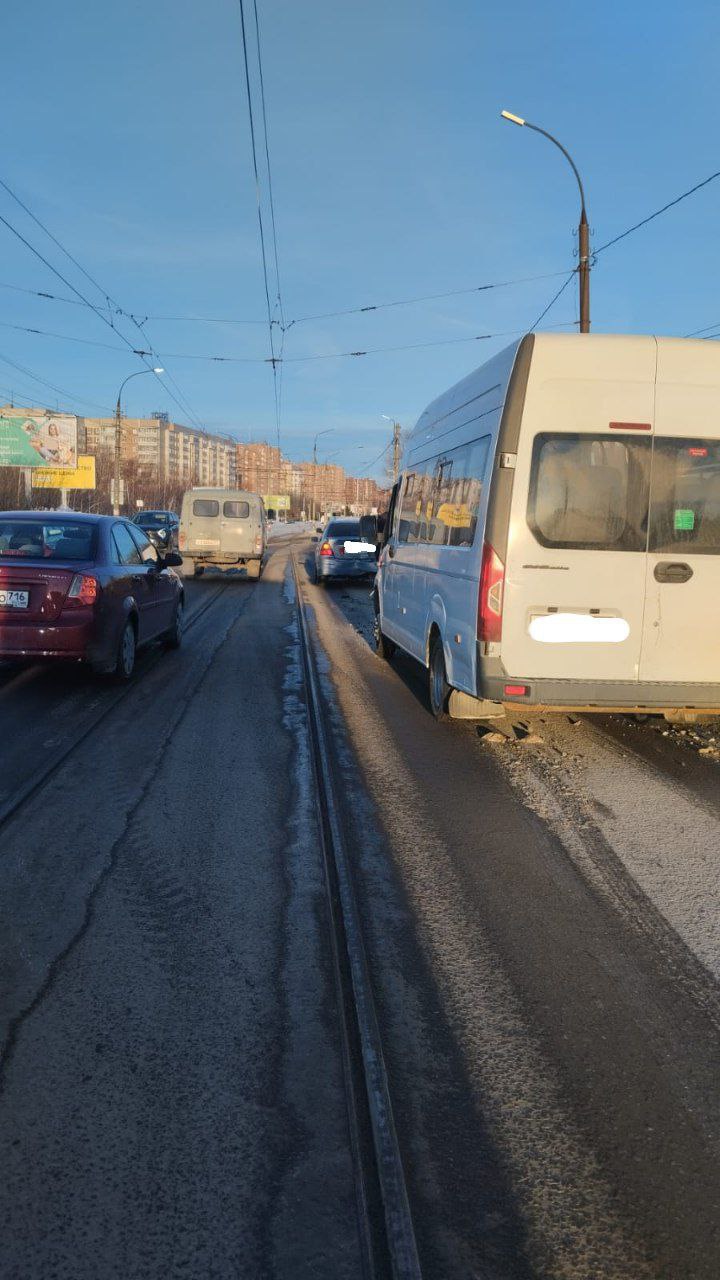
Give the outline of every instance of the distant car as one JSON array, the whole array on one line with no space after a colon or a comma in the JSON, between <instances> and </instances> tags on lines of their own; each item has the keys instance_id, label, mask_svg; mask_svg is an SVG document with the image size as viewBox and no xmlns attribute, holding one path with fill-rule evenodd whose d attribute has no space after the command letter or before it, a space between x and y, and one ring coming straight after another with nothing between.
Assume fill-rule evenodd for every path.
<instances>
[{"instance_id":1,"label":"distant car","mask_svg":"<svg viewBox=\"0 0 720 1280\"><path fill-rule=\"evenodd\" d=\"M377 566L374 545L365 541L360 534L360 519L331 518L320 533L315 550L315 579L318 585L324 585L332 579L344 579L374 576Z\"/></svg>"},{"instance_id":2,"label":"distant car","mask_svg":"<svg viewBox=\"0 0 720 1280\"><path fill-rule=\"evenodd\" d=\"M179 526L180 522L179 517L175 512L164 510L141 510L133 519L133 523L142 529L154 545L161 549L169 550L178 545Z\"/></svg>"},{"instance_id":3,"label":"distant car","mask_svg":"<svg viewBox=\"0 0 720 1280\"><path fill-rule=\"evenodd\" d=\"M0 512L0 659L71 659L87 662L97 673L111 673L123 681L131 678L137 647L160 639L169 647L178 647L181 641L184 598L183 583L173 569L183 561L177 552L159 553L138 526L122 518L66 513Z\"/></svg>"}]
</instances>

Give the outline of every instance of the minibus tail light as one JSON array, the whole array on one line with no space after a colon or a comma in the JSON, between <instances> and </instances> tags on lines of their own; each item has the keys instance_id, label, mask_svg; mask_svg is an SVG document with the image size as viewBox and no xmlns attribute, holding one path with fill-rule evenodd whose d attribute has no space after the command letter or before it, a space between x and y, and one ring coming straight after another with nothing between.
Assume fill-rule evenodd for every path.
<instances>
[{"instance_id":1,"label":"minibus tail light","mask_svg":"<svg viewBox=\"0 0 720 1280\"><path fill-rule=\"evenodd\" d=\"M498 642L501 637L504 578L504 565L492 546L486 542L483 548L482 562L478 602L477 639L484 642Z\"/></svg>"}]
</instances>

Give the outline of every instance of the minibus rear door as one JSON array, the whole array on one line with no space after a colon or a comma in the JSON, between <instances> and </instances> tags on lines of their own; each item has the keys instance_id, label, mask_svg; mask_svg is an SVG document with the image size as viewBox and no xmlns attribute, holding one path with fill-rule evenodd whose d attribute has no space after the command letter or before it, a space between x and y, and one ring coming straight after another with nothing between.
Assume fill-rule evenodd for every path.
<instances>
[{"instance_id":1,"label":"minibus rear door","mask_svg":"<svg viewBox=\"0 0 720 1280\"><path fill-rule=\"evenodd\" d=\"M502 617L501 658L507 675L519 678L630 684L638 681L642 637L647 555L647 526L651 440L652 383L647 386L644 423L608 424L604 430L567 432L554 430L538 433L518 452L506 557Z\"/></svg>"},{"instance_id":2,"label":"minibus rear door","mask_svg":"<svg viewBox=\"0 0 720 1280\"><path fill-rule=\"evenodd\" d=\"M687 683L720 684L720 661L717 655L720 629L720 440L700 435L663 435L657 432L653 444L650 529L645 612L640 670L640 680L682 684ZM662 421L663 387L658 386L658 420ZM686 407L693 397L686 397Z\"/></svg>"}]
</instances>

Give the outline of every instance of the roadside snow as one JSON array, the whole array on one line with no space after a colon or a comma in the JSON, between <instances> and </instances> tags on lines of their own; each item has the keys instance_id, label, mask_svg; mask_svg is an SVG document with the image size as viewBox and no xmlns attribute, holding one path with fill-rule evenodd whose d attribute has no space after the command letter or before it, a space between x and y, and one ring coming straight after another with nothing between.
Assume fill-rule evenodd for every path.
<instances>
[{"instance_id":1,"label":"roadside snow","mask_svg":"<svg viewBox=\"0 0 720 1280\"><path fill-rule=\"evenodd\" d=\"M312 522L292 521L294 522L274 522L269 525L268 534L268 539L270 540L286 536L290 536L304 533L308 533L316 527Z\"/></svg>"}]
</instances>

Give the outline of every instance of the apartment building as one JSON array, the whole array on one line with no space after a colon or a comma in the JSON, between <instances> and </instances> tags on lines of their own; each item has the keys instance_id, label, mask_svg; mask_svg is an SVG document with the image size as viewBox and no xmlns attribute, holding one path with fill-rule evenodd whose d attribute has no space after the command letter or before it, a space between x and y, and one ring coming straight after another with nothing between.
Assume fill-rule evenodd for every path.
<instances>
[{"instance_id":1,"label":"apartment building","mask_svg":"<svg viewBox=\"0 0 720 1280\"><path fill-rule=\"evenodd\" d=\"M150 478L161 483L175 483L234 487L236 483L236 443L234 439L203 432L171 421L164 413L148 418L122 418L121 451L124 463L133 462ZM115 446L115 419L78 418L78 429L81 451L96 455L113 454Z\"/></svg>"}]
</instances>

